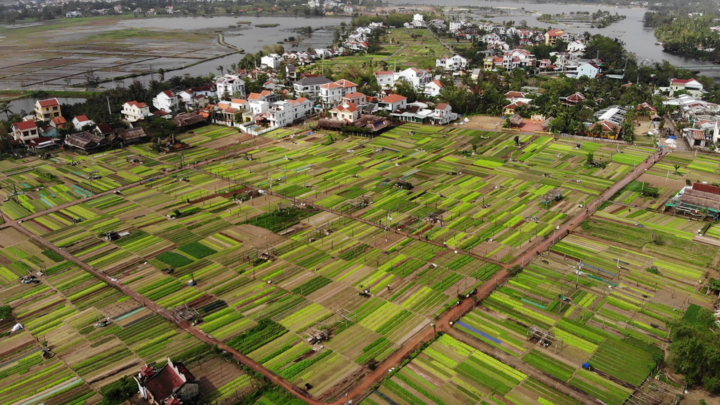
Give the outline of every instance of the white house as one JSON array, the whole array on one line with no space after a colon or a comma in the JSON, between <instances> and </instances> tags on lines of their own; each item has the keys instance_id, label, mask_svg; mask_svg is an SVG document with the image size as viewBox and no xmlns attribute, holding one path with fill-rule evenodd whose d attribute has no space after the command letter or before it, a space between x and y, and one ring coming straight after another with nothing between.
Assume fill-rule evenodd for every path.
<instances>
[{"instance_id":1,"label":"white house","mask_svg":"<svg viewBox=\"0 0 720 405\"><path fill-rule=\"evenodd\" d=\"M576 40L568 44L567 49L568 52L585 52L585 51L587 47L581 40Z\"/></svg>"},{"instance_id":2,"label":"white house","mask_svg":"<svg viewBox=\"0 0 720 405\"><path fill-rule=\"evenodd\" d=\"M449 104L445 103L439 103L436 107L432 113L428 117L433 124L438 125L445 125L457 119L458 115L457 113L452 112L452 108Z\"/></svg>"},{"instance_id":3,"label":"white house","mask_svg":"<svg viewBox=\"0 0 720 405\"><path fill-rule=\"evenodd\" d=\"M429 95L427 96L435 97L439 96L444 86L440 80L435 80L426 84L424 90L424 94Z\"/></svg>"},{"instance_id":4,"label":"white house","mask_svg":"<svg viewBox=\"0 0 720 405\"><path fill-rule=\"evenodd\" d=\"M262 66L275 70L279 68L281 63L283 60L282 56L281 56L277 54L270 54L261 57L261 66Z\"/></svg>"},{"instance_id":5,"label":"white house","mask_svg":"<svg viewBox=\"0 0 720 405\"><path fill-rule=\"evenodd\" d=\"M426 84L432 80L432 77L429 71L416 68L412 67L414 68L409 68L397 73L394 73L394 81L396 84L398 80L405 80L413 85L416 89L420 90L423 89Z\"/></svg>"},{"instance_id":6,"label":"white house","mask_svg":"<svg viewBox=\"0 0 720 405\"><path fill-rule=\"evenodd\" d=\"M450 21L449 26L449 31L454 32L458 31L463 28L464 22L462 21Z\"/></svg>"},{"instance_id":7,"label":"white house","mask_svg":"<svg viewBox=\"0 0 720 405\"><path fill-rule=\"evenodd\" d=\"M168 90L160 93L153 99L153 105L156 109L164 111L166 113L172 113L173 111L177 111L179 103L177 95L173 91Z\"/></svg>"},{"instance_id":8,"label":"white house","mask_svg":"<svg viewBox=\"0 0 720 405\"><path fill-rule=\"evenodd\" d=\"M218 97L222 97L226 94L232 97L245 97L245 83L239 76L232 74L226 74L225 76L219 77L215 79L216 89L216 93Z\"/></svg>"},{"instance_id":9,"label":"white house","mask_svg":"<svg viewBox=\"0 0 720 405\"><path fill-rule=\"evenodd\" d=\"M684 90L689 94L694 97L701 97L704 92L704 88L701 83L694 79L671 79L670 88L670 94L672 95L677 92Z\"/></svg>"},{"instance_id":10,"label":"white house","mask_svg":"<svg viewBox=\"0 0 720 405\"><path fill-rule=\"evenodd\" d=\"M177 94L179 103L182 102L188 110L194 110L205 107L209 103L209 99L205 95L201 94L196 94L190 89L181 91Z\"/></svg>"},{"instance_id":11,"label":"white house","mask_svg":"<svg viewBox=\"0 0 720 405\"><path fill-rule=\"evenodd\" d=\"M504 68L509 70L517 68L532 67L534 66L537 60L535 56L528 51L523 49L514 49L503 54L503 58L502 65Z\"/></svg>"},{"instance_id":12,"label":"white house","mask_svg":"<svg viewBox=\"0 0 720 405\"><path fill-rule=\"evenodd\" d=\"M588 77L592 79L596 78L601 71L600 67L596 64L591 62L580 62L577 68L576 73L577 71L576 77L579 78L584 77Z\"/></svg>"},{"instance_id":13,"label":"white house","mask_svg":"<svg viewBox=\"0 0 720 405\"><path fill-rule=\"evenodd\" d=\"M74 128L79 131L83 130L83 128L96 125L95 123L86 116L84 115L79 115L81 116L76 116L72 121Z\"/></svg>"},{"instance_id":14,"label":"white house","mask_svg":"<svg viewBox=\"0 0 720 405\"><path fill-rule=\"evenodd\" d=\"M448 58L436 59L436 67L442 67L447 70L451 71L462 70L466 68L468 63L467 59L459 55L455 55Z\"/></svg>"},{"instance_id":15,"label":"white house","mask_svg":"<svg viewBox=\"0 0 720 405\"><path fill-rule=\"evenodd\" d=\"M82 12L78 11L69 11L71 12L66 12L66 18L74 18L83 17Z\"/></svg>"},{"instance_id":16,"label":"white house","mask_svg":"<svg viewBox=\"0 0 720 405\"><path fill-rule=\"evenodd\" d=\"M407 104L407 98L401 95L397 94L392 94L380 100L378 105L379 109L387 110L391 112L396 110L405 108Z\"/></svg>"},{"instance_id":17,"label":"white house","mask_svg":"<svg viewBox=\"0 0 720 405\"><path fill-rule=\"evenodd\" d=\"M349 3L345 5L343 10L345 14L352 15L354 11L353 5Z\"/></svg>"},{"instance_id":18,"label":"white house","mask_svg":"<svg viewBox=\"0 0 720 405\"><path fill-rule=\"evenodd\" d=\"M267 112L269 108L269 103L264 95L260 93L251 93L248 97L247 101L248 105L248 109L250 113L254 116L255 115L262 114Z\"/></svg>"},{"instance_id":19,"label":"white house","mask_svg":"<svg viewBox=\"0 0 720 405\"><path fill-rule=\"evenodd\" d=\"M174 12L174 7L171 5L169 5L165 7L165 12L168 14L173 14Z\"/></svg>"},{"instance_id":20,"label":"white house","mask_svg":"<svg viewBox=\"0 0 720 405\"><path fill-rule=\"evenodd\" d=\"M309 97L314 97L320 93L320 86L333 82L330 79L320 76L316 77L306 77L298 81L293 84L294 91L296 96L300 96L301 95Z\"/></svg>"},{"instance_id":21,"label":"white house","mask_svg":"<svg viewBox=\"0 0 720 405\"><path fill-rule=\"evenodd\" d=\"M125 120L132 123L137 121L142 120L146 117L151 115L149 107L146 103L143 103L135 101L130 101L123 104L123 108L121 112Z\"/></svg>"},{"instance_id":22,"label":"white house","mask_svg":"<svg viewBox=\"0 0 720 405\"><path fill-rule=\"evenodd\" d=\"M284 127L290 125L298 120L304 119L312 110L313 105L311 101L301 97L295 100L285 100L276 102L272 104L267 112L267 117L272 127Z\"/></svg>"},{"instance_id":23,"label":"white house","mask_svg":"<svg viewBox=\"0 0 720 405\"><path fill-rule=\"evenodd\" d=\"M389 89L394 87L394 72L390 71L376 71L374 75L379 86L384 89Z\"/></svg>"},{"instance_id":24,"label":"white house","mask_svg":"<svg viewBox=\"0 0 720 405\"><path fill-rule=\"evenodd\" d=\"M416 14L413 16L413 20L411 24L411 27L416 28L424 28L426 27L426 23L424 21L424 16L421 14Z\"/></svg>"},{"instance_id":25,"label":"white house","mask_svg":"<svg viewBox=\"0 0 720 405\"><path fill-rule=\"evenodd\" d=\"M23 142L39 138L40 136L40 129L34 121L24 121L22 122L15 123L11 126L13 136L16 141L23 141Z\"/></svg>"},{"instance_id":26,"label":"white house","mask_svg":"<svg viewBox=\"0 0 720 405\"><path fill-rule=\"evenodd\" d=\"M320 97L325 108L330 108L338 105L347 94L355 93L357 90L357 84L344 79L342 79L335 82L327 83L320 86Z\"/></svg>"}]
</instances>

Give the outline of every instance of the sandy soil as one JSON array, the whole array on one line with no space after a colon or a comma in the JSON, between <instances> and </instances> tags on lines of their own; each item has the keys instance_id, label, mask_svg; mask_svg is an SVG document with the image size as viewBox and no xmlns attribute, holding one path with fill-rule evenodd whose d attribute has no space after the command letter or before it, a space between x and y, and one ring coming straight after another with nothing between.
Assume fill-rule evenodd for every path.
<instances>
[{"instance_id":1,"label":"sandy soil","mask_svg":"<svg viewBox=\"0 0 720 405\"><path fill-rule=\"evenodd\" d=\"M457 127L461 128L474 129L489 131L499 131L502 127L504 121L500 117L486 116L469 116L469 122L464 125Z\"/></svg>"}]
</instances>

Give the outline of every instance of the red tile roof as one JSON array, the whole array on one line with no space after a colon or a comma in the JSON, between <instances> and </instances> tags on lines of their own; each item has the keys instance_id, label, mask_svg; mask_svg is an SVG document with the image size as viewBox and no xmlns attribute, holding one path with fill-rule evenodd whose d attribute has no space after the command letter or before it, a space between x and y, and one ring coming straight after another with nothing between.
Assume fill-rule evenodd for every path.
<instances>
[{"instance_id":1,"label":"red tile roof","mask_svg":"<svg viewBox=\"0 0 720 405\"><path fill-rule=\"evenodd\" d=\"M146 381L145 385L149 391L153 394L153 397L160 401L167 399L187 382L195 382L195 378L182 363L173 364L171 361L160 370Z\"/></svg>"},{"instance_id":2,"label":"red tile roof","mask_svg":"<svg viewBox=\"0 0 720 405\"><path fill-rule=\"evenodd\" d=\"M269 96L273 94L270 90L263 90L260 94L265 97Z\"/></svg>"},{"instance_id":3,"label":"red tile roof","mask_svg":"<svg viewBox=\"0 0 720 405\"><path fill-rule=\"evenodd\" d=\"M440 80L436 80L432 81L432 83L436 84L438 87L443 88L444 86Z\"/></svg>"},{"instance_id":4,"label":"red tile roof","mask_svg":"<svg viewBox=\"0 0 720 405\"><path fill-rule=\"evenodd\" d=\"M75 119L79 122L83 122L90 121L90 119L85 115L79 115L81 116L76 116Z\"/></svg>"},{"instance_id":5,"label":"red tile roof","mask_svg":"<svg viewBox=\"0 0 720 405\"><path fill-rule=\"evenodd\" d=\"M548 31L547 34L552 37L553 36L560 36L566 33L564 32L566 31L559 29L552 29Z\"/></svg>"},{"instance_id":6,"label":"red tile roof","mask_svg":"<svg viewBox=\"0 0 720 405\"><path fill-rule=\"evenodd\" d=\"M720 196L720 187L699 183L694 183L692 187L693 190L715 194L719 194Z\"/></svg>"},{"instance_id":7,"label":"red tile roof","mask_svg":"<svg viewBox=\"0 0 720 405\"><path fill-rule=\"evenodd\" d=\"M248 96L248 100L260 100L264 98L262 94L258 93L252 93Z\"/></svg>"},{"instance_id":8,"label":"red tile roof","mask_svg":"<svg viewBox=\"0 0 720 405\"><path fill-rule=\"evenodd\" d=\"M354 83L344 79L342 79L335 82L336 83L342 87L344 88L348 88L357 87L357 84Z\"/></svg>"},{"instance_id":9,"label":"red tile roof","mask_svg":"<svg viewBox=\"0 0 720 405\"><path fill-rule=\"evenodd\" d=\"M143 108L147 107L147 104L145 103L134 101L130 101L126 103L131 106L135 106L138 108Z\"/></svg>"},{"instance_id":10,"label":"red tile roof","mask_svg":"<svg viewBox=\"0 0 720 405\"><path fill-rule=\"evenodd\" d=\"M51 107L58 106L60 105L57 99L55 98L52 99L40 100L39 103L41 107Z\"/></svg>"},{"instance_id":11,"label":"red tile roof","mask_svg":"<svg viewBox=\"0 0 720 405\"><path fill-rule=\"evenodd\" d=\"M343 111L354 112L358 111L357 105L351 102L347 102L347 103L338 106L337 109L339 111Z\"/></svg>"},{"instance_id":12,"label":"red tile roof","mask_svg":"<svg viewBox=\"0 0 720 405\"><path fill-rule=\"evenodd\" d=\"M391 71L376 71L375 74L377 76L392 75L395 73Z\"/></svg>"},{"instance_id":13,"label":"red tile roof","mask_svg":"<svg viewBox=\"0 0 720 405\"><path fill-rule=\"evenodd\" d=\"M405 100L407 100L407 98L401 95L397 94L392 94L380 100L381 102L388 103L392 103L392 104Z\"/></svg>"},{"instance_id":14,"label":"red tile roof","mask_svg":"<svg viewBox=\"0 0 720 405\"><path fill-rule=\"evenodd\" d=\"M439 103L436 107L437 110L446 110L449 106L449 104L445 103Z\"/></svg>"},{"instance_id":15,"label":"red tile roof","mask_svg":"<svg viewBox=\"0 0 720 405\"><path fill-rule=\"evenodd\" d=\"M56 124L57 125L63 125L67 123L67 121L64 117L60 116L58 117L56 117L52 118L52 122Z\"/></svg>"},{"instance_id":16,"label":"red tile roof","mask_svg":"<svg viewBox=\"0 0 720 405\"><path fill-rule=\"evenodd\" d=\"M366 97L364 93L358 92L353 92L355 93L351 93L344 96L346 98L352 99L353 98L359 98Z\"/></svg>"},{"instance_id":17,"label":"red tile roof","mask_svg":"<svg viewBox=\"0 0 720 405\"><path fill-rule=\"evenodd\" d=\"M15 126L21 131L29 130L32 129L36 129L38 128L37 124L33 121L24 121L13 124Z\"/></svg>"}]
</instances>

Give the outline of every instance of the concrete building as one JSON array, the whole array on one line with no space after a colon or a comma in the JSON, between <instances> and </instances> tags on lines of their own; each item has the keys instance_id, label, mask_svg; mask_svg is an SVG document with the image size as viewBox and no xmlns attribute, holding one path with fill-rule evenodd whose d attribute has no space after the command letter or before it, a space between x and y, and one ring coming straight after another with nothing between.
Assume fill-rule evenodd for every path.
<instances>
[{"instance_id":1,"label":"concrete building","mask_svg":"<svg viewBox=\"0 0 720 405\"><path fill-rule=\"evenodd\" d=\"M44 121L50 121L53 117L57 117L61 116L61 109L60 104L56 98L51 98L53 99L38 100L35 105L35 115L37 120Z\"/></svg>"}]
</instances>

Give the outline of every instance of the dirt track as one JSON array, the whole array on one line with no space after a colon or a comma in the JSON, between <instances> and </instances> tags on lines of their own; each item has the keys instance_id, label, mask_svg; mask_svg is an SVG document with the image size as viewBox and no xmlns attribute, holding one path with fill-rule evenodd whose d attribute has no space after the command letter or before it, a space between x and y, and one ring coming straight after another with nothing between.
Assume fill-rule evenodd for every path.
<instances>
[{"instance_id":1,"label":"dirt track","mask_svg":"<svg viewBox=\"0 0 720 405\"><path fill-rule=\"evenodd\" d=\"M311 397L308 393L272 372L253 360L211 337L203 332L174 317L171 312L161 307L130 288L112 281L107 275L79 260L66 251L55 246L47 240L32 233L21 226L18 221L9 221L5 218L9 226L50 249L139 302L149 309L165 318L210 345L215 345L231 353L233 357L248 367L264 375L271 381L313 405L325 404ZM474 308L476 300L466 299L442 315L434 322L434 326L427 326L406 342L399 350L384 361L349 391L348 399L358 402L387 375L389 369L397 367L423 343L432 339L437 332L448 332L452 327L449 321L455 321ZM528 247L525 252L511 264L524 266L533 260L537 252L549 249L582 222L590 217L602 203L654 165L656 153L645 162L639 165L635 171L603 193L581 213L571 219L559 228L555 237L549 237ZM487 297L501 284L509 280L508 265L504 265L503 269L492 278L479 287L476 299L480 302ZM35 214L33 218L61 208L55 207L54 209ZM86 199L63 205L63 208L86 201ZM345 403L344 399L334 401L333 405L340 405ZM139 182L125 186L126 189L143 183ZM88 198L98 198L108 192ZM212 161L206 161L196 166L201 166ZM214 161L227 158L227 155ZM229 155L243 153L239 151ZM175 172L166 173L166 176ZM351 216L354 220L360 220Z\"/></svg>"}]
</instances>

